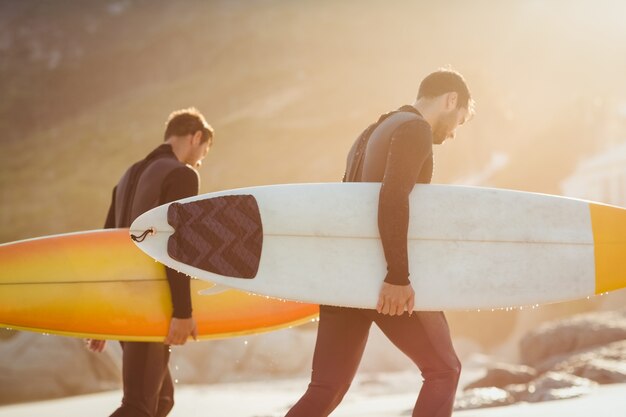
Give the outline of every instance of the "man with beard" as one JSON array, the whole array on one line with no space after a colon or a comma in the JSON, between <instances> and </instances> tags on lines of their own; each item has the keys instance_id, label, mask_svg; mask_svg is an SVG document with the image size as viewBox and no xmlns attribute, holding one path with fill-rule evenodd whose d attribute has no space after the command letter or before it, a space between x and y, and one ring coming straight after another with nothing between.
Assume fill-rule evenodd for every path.
<instances>
[{"instance_id":1,"label":"man with beard","mask_svg":"<svg viewBox=\"0 0 626 417\"><path fill-rule=\"evenodd\" d=\"M383 281L376 310L321 306L317 340L314 354L311 381L306 392L288 413L286 417L327 417L342 400L354 377L363 353L371 324L375 323L391 341L420 368L424 381L412 416L442 417L451 415L461 367L453 347L447 322L443 312L413 312L415 293L410 283L407 249L407 234L409 218L409 194L416 183L431 183L433 168L433 145L455 137L456 128L467 120L473 112L473 101L464 79L458 72L443 68L427 76L422 82L415 102L383 115L360 135L349 153L344 182L382 182L379 198L378 224L388 271ZM414 265L414 275L419 276L419 265Z\"/></svg>"}]
</instances>

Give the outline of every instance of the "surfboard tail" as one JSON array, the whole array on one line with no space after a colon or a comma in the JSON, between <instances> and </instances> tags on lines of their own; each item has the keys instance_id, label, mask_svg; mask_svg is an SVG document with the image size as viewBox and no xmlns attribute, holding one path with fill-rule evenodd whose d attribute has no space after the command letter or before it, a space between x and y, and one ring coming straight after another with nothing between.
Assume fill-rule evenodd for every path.
<instances>
[{"instance_id":1,"label":"surfboard tail","mask_svg":"<svg viewBox=\"0 0 626 417\"><path fill-rule=\"evenodd\" d=\"M596 272L596 295L626 287L626 209L619 207L589 203L593 231Z\"/></svg>"},{"instance_id":2,"label":"surfboard tail","mask_svg":"<svg viewBox=\"0 0 626 417\"><path fill-rule=\"evenodd\" d=\"M167 221L174 229L174 233L168 238L167 251L171 258L191 266L213 273L230 277L251 279L255 277L258 271L263 241L263 230L257 200L252 195L228 195L186 203L173 203L168 207Z\"/></svg>"}]
</instances>

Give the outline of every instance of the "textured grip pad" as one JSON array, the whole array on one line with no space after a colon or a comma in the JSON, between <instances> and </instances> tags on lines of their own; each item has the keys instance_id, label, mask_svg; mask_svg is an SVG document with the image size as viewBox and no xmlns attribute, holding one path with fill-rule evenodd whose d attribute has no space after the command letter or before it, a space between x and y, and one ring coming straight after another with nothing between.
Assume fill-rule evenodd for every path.
<instances>
[{"instance_id":1,"label":"textured grip pad","mask_svg":"<svg viewBox=\"0 0 626 417\"><path fill-rule=\"evenodd\" d=\"M175 230L168 240L168 255L178 261L215 274L239 278L254 278L258 270L262 248L263 234L261 219L256 199L250 195L230 195L184 203L173 203L169 205L167 218L168 222Z\"/></svg>"}]
</instances>

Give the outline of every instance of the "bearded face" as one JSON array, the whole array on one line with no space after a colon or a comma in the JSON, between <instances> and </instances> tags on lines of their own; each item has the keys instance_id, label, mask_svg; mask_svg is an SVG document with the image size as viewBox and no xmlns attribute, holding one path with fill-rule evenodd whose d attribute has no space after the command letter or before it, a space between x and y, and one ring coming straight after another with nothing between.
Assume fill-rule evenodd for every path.
<instances>
[{"instance_id":1,"label":"bearded face","mask_svg":"<svg viewBox=\"0 0 626 417\"><path fill-rule=\"evenodd\" d=\"M461 108L456 108L447 112L443 112L432 127L433 135L433 144L441 144L448 139L454 139L456 132L456 128L464 122L467 114L467 109Z\"/></svg>"},{"instance_id":2,"label":"bearded face","mask_svg":"<svg viewBox=\"0 0 626 417\"><path fill-rule=\"evenodd\" d=\"M449 112L443 114L439 117L435 123L432 128L433 134L433 144L442 144L445 140L453 138L455 133L457 116L456 118L456 109Z\"/></svg>"}]
</instances>

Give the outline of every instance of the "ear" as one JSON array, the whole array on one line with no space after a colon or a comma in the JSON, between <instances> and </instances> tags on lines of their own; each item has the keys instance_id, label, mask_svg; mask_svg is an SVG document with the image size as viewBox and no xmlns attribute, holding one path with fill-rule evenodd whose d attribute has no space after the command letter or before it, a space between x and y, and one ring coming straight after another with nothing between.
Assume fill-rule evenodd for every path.
<instances>
[{"instance_id":1,"label":"ear","mask_svg":"<svg viewBox=\"0 0 626 417\"><path fill-rule=\"evenodd\" d=\"M192 135L191 140L192 145L197 146L201 143L202 135L202 131L198 130Z\"/></svg>"},{"instance_id":2,"label":"ear","mask_svg":"<svg viewBox=\"0 0 626 417\"><path fill-rule=\"evenodd\" d=\"M456 92L450 92L446 94L446 109L448 110L452 110L456 108L457 107L458 99L458 93Z\"/></svg>"}]
</instances>

